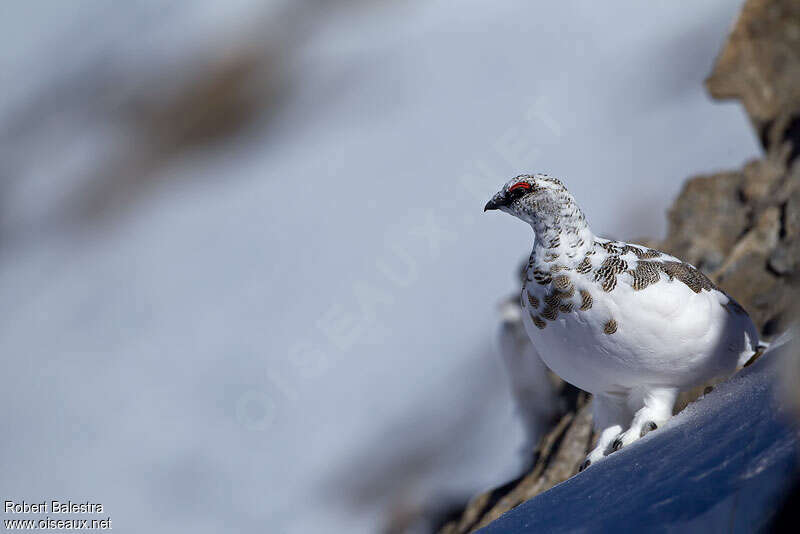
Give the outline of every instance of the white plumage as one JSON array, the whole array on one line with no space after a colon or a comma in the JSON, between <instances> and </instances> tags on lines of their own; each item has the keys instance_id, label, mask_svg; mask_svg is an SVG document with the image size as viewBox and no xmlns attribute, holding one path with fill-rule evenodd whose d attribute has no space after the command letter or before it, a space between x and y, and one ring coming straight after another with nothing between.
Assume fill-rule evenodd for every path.
<instances>
[{"instance_id":1,"label":"white plumage","mask_svg":"<svg viewBox=\"0 0 800 534\"><path fill-rule=\"evenodd\" d=\"M583 467L632 442L669 419L678 393L682 390L730 374L754 354L759 341L756 329L748 315L736 302L693 267L672 256L641 246L595 237L572 196L558 179L539 174L519 176L507 183L485 208L503 210L531 224L536 235L522 294L523 318L527 333L547 366L569 383L594 394L594 423L601 437Z\"/></svg>"}]
</instances>

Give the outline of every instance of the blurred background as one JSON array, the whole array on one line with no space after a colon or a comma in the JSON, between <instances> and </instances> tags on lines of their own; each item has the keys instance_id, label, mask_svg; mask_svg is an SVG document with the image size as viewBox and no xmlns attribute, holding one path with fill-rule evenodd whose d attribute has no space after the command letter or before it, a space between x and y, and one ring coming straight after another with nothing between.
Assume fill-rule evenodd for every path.
<instances>
[{"instance_id":1,"label":"blurred background","mask_svg":"<svg viewBox=\"0 0 800 534\"><path fill-rule=\"evenodd\" d=\"M494 346L499 303L516 288L517 263L530 252L530 230L511 218L481 213L484 202L507 179L523 172L546 172L562 178L580 202L596 233L615 238L664 237L667 209L689 174L739 166L762 151L739 104L711 102L702 85L741 5L738 0L594 3L352 0L49 2L37 0L0 6L2 95L0 99L0 346L4 361L0 492L7 498L36 502L49 499L101 502L119 530L163 532L424 532L472 494L515 476L525 464L525 431L514 412L508 380Z\"/></svg>"}]
</instances>

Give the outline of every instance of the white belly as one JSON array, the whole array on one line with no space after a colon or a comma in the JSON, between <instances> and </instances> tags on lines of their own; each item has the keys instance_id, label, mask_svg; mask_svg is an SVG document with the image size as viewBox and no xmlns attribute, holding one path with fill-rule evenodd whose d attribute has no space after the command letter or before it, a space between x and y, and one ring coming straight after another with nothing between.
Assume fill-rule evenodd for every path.
<instances>
[{"instance_id":1,"label":"white belly","mask_svg":"<svg viewBox=\"0 0 800 534\"><path fill-rule=\"evenodd\" d=\"M590 291L593 303L590 309L579 310L580 298L575 297L573 310L545 322L544 328L536 327L531 315L542 312L524 299L523 304L528 313L523 314L526 330L545 363L567 382L592 393L619 392L642 386L670 386L684 389L713 378L732 373L743 354L752 354L756 339L752 324L746 315L738 315L723 306L728 297L715 290L696 293L679 281L662 283L637 291L621 283L613 292L605 292L591 284L575 288ZM547 288L529 281L527 289L542 302ZM609 319L616 321L616 330L612 333L606 333Z\"/></svg>"}]
</instances>

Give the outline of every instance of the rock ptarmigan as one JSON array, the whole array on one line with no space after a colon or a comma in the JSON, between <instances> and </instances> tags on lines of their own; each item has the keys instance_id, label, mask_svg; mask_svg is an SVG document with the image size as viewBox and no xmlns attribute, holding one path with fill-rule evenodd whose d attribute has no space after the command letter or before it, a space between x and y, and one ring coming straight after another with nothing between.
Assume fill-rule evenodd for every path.
<instances>
[{"instance_id":1,"label":"rock ptarmigan","mask_svg":"<svg viewBox=\"0 0 800 534\"><path fill-rule=\"evenodd\" d=\"M693 266L657 250L638 245L604 239L593 234L575 200L559 180L543 174L517 176L506 184L485 206L485 210L500 209L532 225L535 236L521 297L525 330L547 366L566 381L593 394L594 425L599 435L598 442L583 464L580 470L664 424L671 416L678 392L715 378L726 377L755 354L758 346L758 331L742 307Z\"/></svg>"}]
</instances>

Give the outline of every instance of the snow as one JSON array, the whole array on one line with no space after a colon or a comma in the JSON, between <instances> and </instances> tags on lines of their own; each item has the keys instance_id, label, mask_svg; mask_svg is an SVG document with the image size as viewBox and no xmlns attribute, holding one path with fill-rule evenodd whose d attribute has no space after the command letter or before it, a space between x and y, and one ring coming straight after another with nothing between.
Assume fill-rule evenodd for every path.
<instances>
[{"instance_id":1,"label":"snow","mask_svg":"<svg viewBox=\"0 0 800 534\"><path fill-rule=\"evenodd\" d=\"M686 408L665 426L550 490L524 503L481 530L482 534L500 533L609 531L614 530L660 532L752 532L763 530L796 472L799 431L796 422L778 388L784 358L794 358L797 354L790 345L770 348L761 359Z\"/></svg>"},{"instance_id":2,"label":"snow","mask_svg":"<svg viewBox=\"0 0 800 534\"><path fill-rule=\"evenodd\" d=\"M502 368L492 348L498 301L515 288L515 267L529 249L528 230L508 218L481 216L486 197L515 172L543 169L565 177L597 230L623 237L663 232L665 211L687 174L737 166L760 150L738 105L710 103L701 86L740 2L710 0L689 11L679 4L644 5L631 0L615 10L591 3L460 2L334 3L299 27L286 24L285 4L313 8L321 2L270 2L267 15L261 2L130 2L109 4L91 0L56 9L48 1L4 5L0 68L11 80L0 103L3 179L0 349L4 358L0 494L20 499L68 498L102 502L120 529L154 532L274 531L279 532L370 532L382 525L386 508L408 494L410 501L465 497L514 476L522 461L517 451L525 436L516 419ZM256 34L272 36L283 25L298 30L286 55L289 93L274 113L255 117L249 130L230 142L177 157L155 171L145 192L107 218L70 226L76 191L131 145L131 133L115 111L115 98L176 74L173 66L235 36L260 16L267 17L267 28Z\"/></svg>"}]
</instances>

